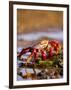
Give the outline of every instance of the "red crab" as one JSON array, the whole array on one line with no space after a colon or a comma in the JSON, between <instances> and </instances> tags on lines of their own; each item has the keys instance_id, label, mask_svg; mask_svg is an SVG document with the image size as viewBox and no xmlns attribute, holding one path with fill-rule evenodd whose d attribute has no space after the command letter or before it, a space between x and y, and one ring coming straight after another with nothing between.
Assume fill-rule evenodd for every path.
<instances>
[{"instance_id":1,"label":"red crab","mask_svg":"<svg viewBox=\"0 0 71 90\"><path fill-rule=\"evenodd\" d=\"M31 56L30 54L29 57L27 59L27 63L29 63L32 59L33 56L35 61L36 60L37 60L40 55L42 58L42 60L46 60L50 57L54 55L56 51L56 54L58 54L60 46L60 45L57 41L51 40L52 41L45 40L39 43L39 44L34 47L29 47L25 49L21 49L23 50L19 53L18 57L20 57L24 54L28 52L31 52ZM47 54L48 51L48 56Z\"/></svg>"}]
</instances>

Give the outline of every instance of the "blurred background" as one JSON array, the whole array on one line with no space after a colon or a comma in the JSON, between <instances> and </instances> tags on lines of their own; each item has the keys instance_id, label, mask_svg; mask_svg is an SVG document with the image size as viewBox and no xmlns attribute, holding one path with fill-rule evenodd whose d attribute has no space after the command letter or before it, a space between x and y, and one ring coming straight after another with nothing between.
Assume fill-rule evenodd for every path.
<instances>
[{"instance_id":1,"label":"blurred background","mask_svg":"<svg viewBox=\"0 0 71 90\"><path fill-rule=\"evenodd\" d=\"M30 10L18 9L17 12L17 44L18 48L25 48L30 46L30 47L36 44L41 40L48 39L53 39L57 40L61 42L63 42L63 12L61 11L51 11L47 10L49 11L45 10Z\"/></svg>"}]
</instances>

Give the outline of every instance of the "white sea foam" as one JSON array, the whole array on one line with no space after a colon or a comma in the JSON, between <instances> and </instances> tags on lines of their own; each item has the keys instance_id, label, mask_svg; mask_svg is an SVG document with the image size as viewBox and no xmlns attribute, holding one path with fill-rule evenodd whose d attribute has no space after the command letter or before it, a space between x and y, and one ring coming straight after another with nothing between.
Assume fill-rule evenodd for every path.
<instances>
[{"instance_id":1,"label":"white sea foam","mask_svg":"<svg viewBox=\"0 0 71 90\"><path fill-rule=\"evenodd\" d=\"M49 38L51 38L59 40L63 40L63 32L61 31L57 31L59 32L38 32L25 34L18 35L17 39L20 40L25 40L30 41L37 40L44 37Z\"/></svg>"}]
</instances>

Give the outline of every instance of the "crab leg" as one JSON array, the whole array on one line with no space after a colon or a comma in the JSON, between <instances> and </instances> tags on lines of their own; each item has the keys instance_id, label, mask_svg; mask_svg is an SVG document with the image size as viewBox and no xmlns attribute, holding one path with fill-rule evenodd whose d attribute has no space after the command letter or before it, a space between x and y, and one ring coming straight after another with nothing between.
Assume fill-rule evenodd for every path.
<instances>
[{"instance_id":1,"label":"crab leg","mask_svg":"<svg viewBox=\"0 0 71 90\"><path fill-rule=\"evenodd\" d=\"M32 49L33 48L29 47L25 49L22 49L22 50L18 56L19 57L20 57L27 52L31 51Z\"/></svg>"},{"instance_id":2,"label":"crab leg","mask_svg":"<svg viewBox=\"0 0 71 90\"><path fill-rule=\"evenodd\" d=\"M26 67L27 67L27 63L29 63L32 59L32 58L36 53L36 49L34 48L32 52L31 53L31 54L28 58L26 63ZM36 75L35 66L35 65L34 63L33 70L35 75ZM28 71L26 70L25 68L26 72ZM35 60L34 61L35 63Z\"/></svg>"},{"instance_id":3,"label":"crab leg","mask_svg":"<svg viewBox=\"0 0 71 90\"><path fill-rule=\"evenodd\" d=\"M39 55L38 54L38 49L36 49L34 53L34 62L35 62Z\"/></svg>"},{"instance_id":4,"label":"crab leg","mask_svg":"<svg viewBox=\"0 0 71 90\"><path fill-rule=\"evenodd\" d=\"M46 60L47 59L46 52L42 50L41 51L43 60Z\"/></svg>"},{"instance_id":5,"label":"crab leg","mask_svg":"<svg viewBox=\"0 0 71 90\"><path fill-rule=\"evenodd\" d=\"M27 62L25 63L29 63L34 55L36 51L35 47L31 53L31 55L27 58Z\"/></svg>"},{"instance_id":6,"label":"crab leg","mask_svg":"<svg viewBox=\"0 0 71 90\"><path fill-rule=\"evenodd\" d=\"M53 48L50 48L49 53L49 57L53 56Z\"/></svg>"}]
</instances>

